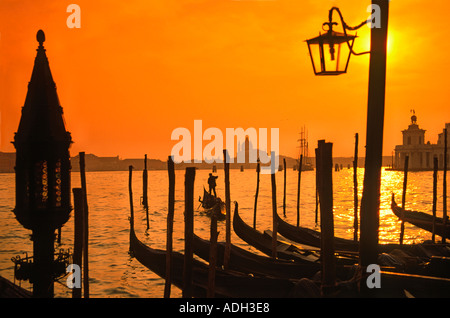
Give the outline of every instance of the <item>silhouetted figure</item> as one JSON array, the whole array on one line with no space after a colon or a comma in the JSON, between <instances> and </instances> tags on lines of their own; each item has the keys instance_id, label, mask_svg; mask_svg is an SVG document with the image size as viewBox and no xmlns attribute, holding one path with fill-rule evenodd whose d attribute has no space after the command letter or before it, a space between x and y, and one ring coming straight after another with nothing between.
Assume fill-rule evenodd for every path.
<instances>
[{"instance_id":1,"label":"silhouetted figure","mask_svg":"<svg viewBox=\"0 0 450 318\"><path fill-rule=\"evenodd\" d=\"M209 194L213 194L211 193L214 192L214 197L217 197L215 188L216 186L216 178L217 180L218 176L213 176L212 173L209 173L208 183L209 187Z\"/></svg>"}]
</instances>

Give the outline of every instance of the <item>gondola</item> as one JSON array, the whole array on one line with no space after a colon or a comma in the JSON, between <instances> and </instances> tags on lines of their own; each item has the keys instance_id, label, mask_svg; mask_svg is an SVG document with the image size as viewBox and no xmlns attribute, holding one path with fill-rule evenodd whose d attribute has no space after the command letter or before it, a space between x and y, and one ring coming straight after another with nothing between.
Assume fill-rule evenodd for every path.
<instances>
[{"instance_id":1,"label":"gondola","mask_svg":"<svg viewBox=\"0 0 450 318\"><path fill-rule=\"evenodd\" d=\"M271 277L251 276L232 271L227 271L217 268L215 279L215 296L225 298L266 298L309 297L321 297L320 285L307 278L299 279L286 279ZM407 275L390 272L381 272L382 287L380 291L384 297L405 297L404 290L406 290L416 297L449 297L450 283L449 279L427 277L416 275ZM138 261L161 277L165 278L166 251L158 249L151 248L140 241L136 236L132 222L130 222L130 252ZM208 265L194 259L193 274L193 293L195 297L206 297L208 281ZM172 252L172 283L180 289L183 285L183 277L184 255L178 252ZM343 283L340 293L344 297L349 296L354 297L359 295L356 288L356 281L352 279Z\"/></svg>"},{"instance_id":2,"label":"gondola","mask_svg":"<svg viewBox=\"0 0 450 318\"><path fill-rule=\"evenodd\" d=\"M450 247L446 244L422 243L424 244L399 245L401 244L379 244L379 251L378 264L390 271L449 278L450 276ZM272 239L270 230L262 233L252 228L244 222L237 212L235 211L233 222L234 228L236 233L239 237L265 254L272 255ZM277 257L284 259L290 259L304 263L312 260L300 256L306 250L289 243L278 240L278 246ZM356 252L336 251L336 263L338 266L355 264L359 260ZM317 256L321 253L315 250L313 255ZM278 230L280 228L278 223Z\"/></svg>"},{"instance_id":3,"label":"gondola","mask_svg":"<svg viewBox=\"0 0 450 318\"><path fill-rule=\"evenodd\" d=\"M450 257L450 247L446 244L437 244L426 242L423 243L415 244L397 244L395 243L379 244L378 251L381 253L390 253L396 250L399 250L406 253L412 257L418 257L423 260L427 260L434 256L441 256ZM277 214L278 230L281 235L294 242L314 247L320 248L321 236L320 232L315 230L299 226L299 227L292 225L285 221ZM359 241L335 237L334 242L336 251L342 251L359 252Z\"/></svg>"},{"instance_id":4,"label":"gondola","mask_svg":"<svg viewBox=\"0 0 450 318\"><path fill-rule=\"evenodd\" d=\"M321 297L320 284L306 278L298 279L286 279L268 276L250 275L240 272L222 269L217 266L215 276L215 296L225 298L280 298L295 297ZM393 297L405 297L404 290L409 290L415 295L421 297L447 297L450 289L450 280L418 276L403 275L395 273L381 272L383 286L383 295ZM130 223L130 254L142 264L164 279L166 275L166 263L167 251L153 248L146 245L137 238L134 227L134 216L131 212ZM209 266L203 262L193 259L193 297L205 297L207 293ZM183 283L184 254L177 252L172 252L172 283L182 289ZM343 283L343 288L338 288L336 296L355 296L359 295L357 288L359 279L354 278ZM237 212L235 216L239 217Z\"/></svg>"},{"instance_id":5,"label":"gondola","mask_svg":"<svg viewBox=\"0 0 450 318\"><path fill-rule=\"evenodd\" d=\"M155 273L162 278L166 277L166 250L155 249L148 246L141 242L137 237L132 226L130 232L130 254L138 260L143 265ZM172 283L181 289L183 285L183 270L184 258L183 254L177 252L173 252L172 257ZM196 280L195 287L193 292L196 297L205 297L206 295L207 282ZM198 272L205 272L206 278L206 267L196 262L195 267Z\"/></svg>"},{"instance_id":6,"label":"gondola","mask_svg":"<svg viewBox=\"0 0 450 318\"><path fill-rule=\"evenodd\" d=\"M224 298L283 298L304 296L309 297L320 297L320 288L309 279L304 279L298 280L273 277L253 276L238 272L216 268L215 283L215 296ZM134 223L131 216L130 223L130 252L139 262L162 278L166 278L166 251L149 247L140 241L137 237L134 228ZM193 293L195 297L206 297L207 293L208 283L209 265L193 258ZM171 279L173 284L179 288L183 288L183 278L184 254L177 252L172 252L172 272Z\"/></svg>"},{"instance_id":7,"label":"gondola","mask_svg":"<svg viewBox=\"0 0 450 318\"><path fill-rule=\"evenodd\" d=\"M316 248L321 248L321 235L320 231L315 230L308 228L300 226L295 226L285 221L276 213L276 219L278 223L278 230L281 235L290 240L294 242ZM353 240L336 237L334 237L335 250L338 251L359 252L359 241L355 241ZM380 252L388 252L398 247L398 244L393 244L392 246L388 246L388 245L381 247Z\"/></svg>"},{"instance_id":8,"label":"gondola","mask_svg":"<svg viewBox=\"0 0 450 318\"><path fill-rule=\"evenodd\" d=\"M407 222L427 231L432 232L433 230L433 216L423 212L414 211L406 210L398 206L395 200L394 194L392 194L391 208L393 212L397 217L405 222ZM435 219L435 234L444 237L450 237L450 220L446 219L446 223L444 226L443 218L437 217Z\"/></svg>"},{"instance_id":9,"label":"gondola","mask_svg":"<svg viewBox=\"0 0 450 318\"><path fill-rule=\"evenodd\" d=\"M204 192L203 194L203 198L199 196L199 200L200 204L203 209L203 213L209 216L212 214L210 213L215 213L218 220L225 220L226 216L224 213L225 204L220 197L216 197L208 192L207 192L205 188L203 188Z\"/></svg>"},{"instance_id":10,"label":"gondola","mask_svg":"<svg viewBox=\"0 0 450 318\"><path fill-rule=\"evenodd\" d=\"M275 259L265 256L256 254L232 244L231 243L230 256L228 263L228 268L232 270L254 275L268 276L294 279L309 278L313 277L321 268L321 264L316 262L308 263L300 263L282 259ZM209 261L210 253L210 242L195 235L194 236L194 253L205 261ZM217 242L217 252L216 263L219 267L224 266L225 242Z\"/></svg>"},{"instance_id":11,"label":"gondola","mask_svg":"<svg viewBox=\"0 0 450 318\"><path fill-rule=\"evenodd\" d=\"M315 230L304 227L291 225L285 221L276 213L276 217L278 224L278 229L279 233L288 239L301 244L307 245L313 247L320 248L321 244L321 236L320 232ZM335 249L339 251L344 251L359 252L359 242L351 240L335 237L334 239Z\"/></svg>"},{"instance_id":12,"label":"gondola","mask_svg":"<svg viewBox=\"0 0 450 318\"><path fill-rule=\"evenodd\" d=\"M282 278L290 278L294 279L309 278L319 273L322 268L322 264L315 262L297 262L285 259L276 259L263 255L256 254L250 251L233 244L231 244L230 253L230 258L228 262L228 268L232 270L254 275L270 276ZM194 253L205 261L209 261L210 253L210 242L195 235L194 236ZM337 277L341 280L349 280L355 275L355 267L352 265L336 265ZM219 267L224 266L225 242L217 242L217 249L216 263Z\"/></svg>"},{"instance_id":13,"label":"gondola","mask_svg":"<svg viewBox=\"0 0 450 318\"><path fill-rule=\"evenodd\" d=\"M272 237L271 232L267 230L263 233L253 228L244 222L240 216L237 209L235 211L233 221L233 227L235 232L240 238L266 255L272 255ZM320 252L301 248L292 244L277 239L277 257L283 259L292 260L296 262L307 263L316 262L320 262ZM350 265L357 263L357 254L347 253L336 254L337 263Z\"/></svg>"}]
</instances>

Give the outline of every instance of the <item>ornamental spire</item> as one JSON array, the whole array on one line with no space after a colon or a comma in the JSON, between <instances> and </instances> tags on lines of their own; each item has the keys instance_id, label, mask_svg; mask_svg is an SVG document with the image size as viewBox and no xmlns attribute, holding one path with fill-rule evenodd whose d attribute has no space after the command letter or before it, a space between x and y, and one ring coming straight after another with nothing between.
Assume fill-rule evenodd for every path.
<instances>
[{"instance_id":1,"label":"ornamental spire","mask_svg":"<svg viewBox=\"0 0 450 318\"><path fill-rule=\"evenodd\" d=\"M45 41L45 34L41 29L37 33L36 38L39 44L30 81L28 84L28 90L22 111L22 115L17 132L14 139L14 144L30 142L62 142L68 145L71 143L71 134L66 131L63 116L63 111L59 101L56 89L56 85L53 79L49 64L43 44Z\"/></svg>"}]
</instances>

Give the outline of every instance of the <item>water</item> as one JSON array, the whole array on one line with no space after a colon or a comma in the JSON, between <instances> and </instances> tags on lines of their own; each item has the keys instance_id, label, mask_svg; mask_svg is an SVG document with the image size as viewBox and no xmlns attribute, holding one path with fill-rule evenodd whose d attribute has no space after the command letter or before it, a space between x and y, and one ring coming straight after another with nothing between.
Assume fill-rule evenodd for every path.
<instances>
[{"instance_id":1,"label":"water","mask_svg":"<svg viewBox=\"0 0 450 318\"><path fill-rule=\"evenodd\" d=\"M164 281L129 255L129 220L128 172L87 172L87 185L89 212L89 259L90 297L151 297L156 298L163 297ZM166 240L166 225L168 190L168 178L167 171L149 171L149 197L150 231L146 231L146 215L140 204L142 193L142 171L133 171L133 191L136 231L139 238L150 246L164 249ZM12 281L14 266L10 257L32 253L32 243L29 239L31 232L23 228L17 221L12 211L15 203L15 174L0 174L0 275ZM353 239L353 169L345 169L338 172L333 172L333 180L335 215L335 236ZM403 172L383 171L380 217L380 243L398 242L400 230L400 221L390 210L391 192L395 193L400 204L403 184ZM256 174L254 170L230 170L231 200L239 202L239 210L243 219L251 225L253 221L253 210L256 185ZM408 179L407 208L431 213L432 199L432 172L409 172ZM315 171L302 172L301 197L301 226L315 228L315 198L314 189ZM258 203L257 230L272 229L272 200L270 175L261 175ZM183 218L184 204L184 171L176 171L176 181L174 235L173 242L175 250L182 251L184 230ZM296 225L297 171L287 170L287 221ZM404 243L418 242L431 238L431 234L406 223ZM194 227L196 234L205 239L209 238L210 219L196 211ZM207 177L210 170L196 170L194 208L199 206L198 197L203 194L203 186L207 186ZM62 229L62 244L56 248L73 249L73 216ZM276 173L278 214L283 215L283 173ZM71 291L65 285L65 277L55 284L55 297L71 297ZM217 194L224 199L224 171L218 171ZM439 175L438 202L438 216L442 216L442 171ZM72 187L80 187L80 174L75 172L72 176ZM232 243L256 251L246 245L232 232ZM225 222L219 222L219 240L225 240ZM363 169L359 169L358 177L360 201L362 191ZM180 297L181 291L173 286L171 297ZM22 287L31 288L27 282L22 282Z\"/></svg>"}]
</instances>

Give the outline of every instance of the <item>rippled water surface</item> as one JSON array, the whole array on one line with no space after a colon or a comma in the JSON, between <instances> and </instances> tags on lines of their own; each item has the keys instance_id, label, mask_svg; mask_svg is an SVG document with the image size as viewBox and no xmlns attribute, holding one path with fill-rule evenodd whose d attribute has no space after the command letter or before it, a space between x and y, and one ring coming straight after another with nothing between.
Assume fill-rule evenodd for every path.
<instances>
[{"instance_id":1,"label":"rippled water surface","mask_svg":"<svg viewBox=\"0 0 450 318\"><path fill-rule=\"evenodd\" d=\"M129 255L129 220L128 172L87 172L87 183L89 214L89 257L90 297L163 297L164 281ZM154 247L165 248L168 187L167 171L149 171L150 230L146 232L146 215L140 204L142 193L142 171L133 171L133 194L137 235L144 242ZM0 275L12 280L14 267L10 257L27 253L32 254L32 243L29 238L31 232L25 229L17 222L12 211L15 204L14 174L0 174ZM333 173L333 180L335 215L335 236L353 239L353 172L350 168ZM400 204L403 184L403 172L383 171L380 219L380 243L399 242L400 223L390 210L391 192L395 193ZM231 200L239 202L239 211L245 221L252 225L254 198L256 187L256 174L254 170L230 170ZM431 214L432 196L432 172L409 172L408 177L407 208L423 211ZM302 172L300 225L315 228L315 171ZM261 175L258 203L257 228L260 230L271 229L272 203L270 175ZM176 192L174 234L174 250L183 251L184 172L176 170ZM287 170L287 221L296 225L297 171ZM417 242L430 238L432 234L405 223L405 243ZM196 210L194 227L196 234L208 240L210 219ZM209 171L205 170L196 170L194 207L198 207L198 197L202 195ZM73 249L73 216L62 229L62 243L56 248ZM279 214L283 214L283 173L277 173L277 202ZM65 277L55 285L55 297L71 297L71 291L65 287ZM438 216L442 216L442 171L439 175L438 202ZM218 195L224 199L224 171L218 171ZM80 173L72 173L72 187L80 187ZM359 189L359 200L361 200L363 169L359 169L358 175ZM249 247L232 232L232 242L243 247ZM225 222L219 222L220 240L224 240L225 232ZM181 293L177 288L172 287L172 297L178 297ZM29 289L29 284L23 281L22 286Z\"/></svg>"}]
</instances>

